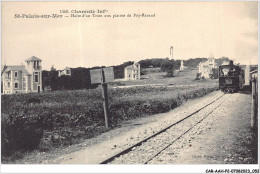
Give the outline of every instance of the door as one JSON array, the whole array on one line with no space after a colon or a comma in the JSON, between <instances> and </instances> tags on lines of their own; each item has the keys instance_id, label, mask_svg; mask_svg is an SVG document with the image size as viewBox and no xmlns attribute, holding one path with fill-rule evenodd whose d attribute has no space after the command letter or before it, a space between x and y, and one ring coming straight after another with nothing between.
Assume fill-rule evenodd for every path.
<instances>
[{"instance_id":1,"label":"door","mask_svg":"<svg viewBox=\"0 0 260 174\"><path fill-rule=\"evenodd\" d=\"M40 92L40 86L38 86L38 92Z\"/></svg>"}]
</instances>

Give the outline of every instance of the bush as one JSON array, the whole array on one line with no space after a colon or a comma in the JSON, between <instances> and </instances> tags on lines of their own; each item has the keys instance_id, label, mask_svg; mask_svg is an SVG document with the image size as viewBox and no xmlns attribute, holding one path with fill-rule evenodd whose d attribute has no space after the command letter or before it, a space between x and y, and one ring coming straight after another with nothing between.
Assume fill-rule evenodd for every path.
<instances>
[{"instance_id":1,"label":"bush","mask_svg":"<svg viewBox=\"0 0 260 174\"><path fill-rule=\"evenodd\" d=\"M166 77L173 77L174 73L173 74L173 70L168 70L170 71L167 71Z\"/></svg>"},{"instance_id":2,"label":"bush","mask_svg":"<svg viewBox=\"0 0 260 174\"><path fill-rule=\"evenodd\" d=\"M22 153L36 149L44 150L48 150L54 147L65 146L79 142L82 138L84 139L93 137L107 131L104 125L104 117L101 93L100 89L68 91L58 91L53 93L31 94L2 95L2 122L2 130L1 134L2 138L2 157L7 157L18 152ZM215 87L209 88L201 88L197 89L180 87L178 88L156 87L140 87L135 88L109 89L109 117L112 128L117 126L124 120L132 119L148 115L167 112L182 104L186 100L193 98L200 97L216 89ZM26 104L27 98L34 98L39 99L42 103L37 103L31 106ZM46 132L49 132L51 138L46 137Z\"/></svg>"},{"instance_id":3,"label":"bush","mask_svg":"<svg viewBox=\"0 0 260 174\"><path fill-rule=\"evenodd\" d=\"M195 80L200 80L201 76L201 73L197 73Z\"/></svg>"}]
</instances>

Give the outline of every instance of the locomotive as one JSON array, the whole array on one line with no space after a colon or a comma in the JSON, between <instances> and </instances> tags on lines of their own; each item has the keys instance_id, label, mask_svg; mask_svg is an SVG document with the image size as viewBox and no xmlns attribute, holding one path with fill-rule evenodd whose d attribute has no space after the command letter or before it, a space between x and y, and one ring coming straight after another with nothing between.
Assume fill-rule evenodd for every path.
<instances>
[{"instance_id":1,"label":"locomotive","mask_svg":"<svg viewBox=\"0 0 260 174\"><path fill-rule=\"evenodd\" d=\"M230 93L237 92L243 88L245 83L245 79L244 70L239 66L233 64L233 61L230 61L228 65L223 65L219 66L219 87L223 92Z\"/></svg>"}]
</instances>

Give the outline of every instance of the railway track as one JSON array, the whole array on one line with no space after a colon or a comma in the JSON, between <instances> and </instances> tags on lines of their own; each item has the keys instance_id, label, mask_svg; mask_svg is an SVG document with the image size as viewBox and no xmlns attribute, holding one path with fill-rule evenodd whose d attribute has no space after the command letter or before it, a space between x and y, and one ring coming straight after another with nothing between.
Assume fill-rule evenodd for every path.
<instances>
[{"instance_id":1,"label":"railway track","mask_svg":"<svg viewBox=\"0 0 260 174\"><path fill-rule=\"evenodd\" d=\"M223 104L228 98L228 94L224 94L219 97L213 101L202 107L198 109L194 112L186 116L182 119L178 121L173 123L161 130L140 141L129 147L111 156L100 163L101 164L112 164L116 163L121 164L127 164L131 163L140 164L146 164L160 154L193 128L201 122L215 110ZM156 147L152 147L155 145Z\"/></svg>"}]
</instances>

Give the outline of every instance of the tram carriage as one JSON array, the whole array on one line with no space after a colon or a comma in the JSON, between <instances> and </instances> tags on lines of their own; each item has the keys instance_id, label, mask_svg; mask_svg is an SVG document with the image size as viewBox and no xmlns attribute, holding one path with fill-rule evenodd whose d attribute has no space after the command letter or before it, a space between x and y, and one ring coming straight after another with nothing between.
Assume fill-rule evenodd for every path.
<instances>
[{"instance_id":1,"label":"tram carriage","mask_svg":"<svg viewBox=\"0 0 260 174\"><path fill-rule=\"evenodd\" d=\"M237 92L243 88L245 83L244 70L240 67L236 65L233 64L233 61L230 61L229 65L223 65L219 66L219 88L223 91L229 93Z\"/></svg>"}]
</instances>

